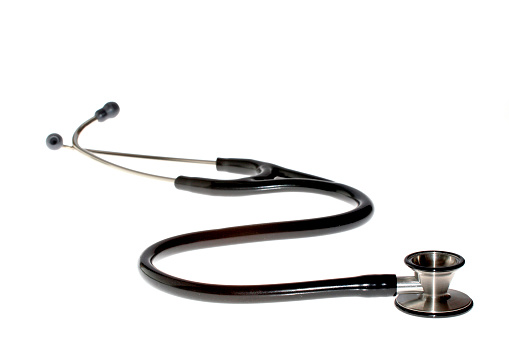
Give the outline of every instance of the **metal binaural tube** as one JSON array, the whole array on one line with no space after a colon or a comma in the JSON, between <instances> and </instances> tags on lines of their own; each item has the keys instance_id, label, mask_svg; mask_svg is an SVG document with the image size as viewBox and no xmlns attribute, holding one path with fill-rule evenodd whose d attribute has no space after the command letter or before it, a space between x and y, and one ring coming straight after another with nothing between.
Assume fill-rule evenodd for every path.
<instances>
[{"instance_id":1,"label":"metal binaural tube","mask_svg":"<svg viewBox=\"0 0 509 339\"><path fill-rule=\"evenodd\" d=\"M154 160L170 161L175 162L180 162L200 164L216 165L216 161L208 160L191 159L185 158L165 157L161 156L145 155L128 153L116 152L106 151L91 149L86 150L95 154L101 154L113 156L127 157L134 158Z\"/></svg>"},{"instance_id":2,"label":"metal binaural tube","mask_svg":"<svg viewBox=\"0 0 509 339\"><path fill-rule=\"evenodd\" d=\"M93 117L86 121L78 127L73 136L73 148L81 153L86 156L101 163L109 166L132 174L136 174L142 176L165 181L174 182L176 178L173 178L151 174L131 169L115 164L97 156L87 150L82 148L79 144L78 140L81 133L85 128L94 122L97 121L97 117Z\"/></svg>"},{"instance_id":3,"label":"metal binaural tube","mask_svg":"<svg viewBox=\"0 0 509 339\"><path fill-rule=\"evenodd\" d=\"M131 169L106 160L96 155L97 154L145 159L181 162L216 165L216 161L191 159L167 157L147 155L136 154L116 152L96 150L82 148L79 144L79 137L83 130L94 122L97 121L102 122L117 116L120 110L119 106L114 102L108 102L102 108L97 111L94 116L86 121L77 128L73 135L72 146L64 145L62 137L56 133L51 134L47 137L46 142L47 147L53 150L57 150L63 147L69 149L73 149L94 160L111 167L121 170L125 172L163 181L175 182L175 178L157 175Z\"/></svg>"}]
</instances>

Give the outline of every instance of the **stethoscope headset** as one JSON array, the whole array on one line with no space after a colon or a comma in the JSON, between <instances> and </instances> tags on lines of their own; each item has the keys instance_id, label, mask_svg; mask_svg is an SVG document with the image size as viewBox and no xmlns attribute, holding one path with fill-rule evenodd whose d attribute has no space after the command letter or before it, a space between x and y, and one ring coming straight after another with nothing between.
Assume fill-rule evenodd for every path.
<instances>
[{"instance_id":1,"label":"stethoscope headset","mask_svg":"<svg viewBox=\"0 0 509 339\"><path fill-rule=\"evenodd\" d=\"M302 282L258 285L222 285L197 282L184 279L165 273L154 266L153 259L160 254L167 255L189 250L229 244L278 239L287 239L329 234L349 230L367 222L373 214L373 203L364 193L352 187L329 180L256 160L219 158L215 161L174 158L94 150L82 148L77 140L84 129L96 121L103 122L118 115L119 107L115 102L109 102L96 112L94 116L78 127L73 136L72 146L65 146L60 135L52 134L47 137L46 144L52 151L62 147L75 150L99 162L130 173L173 183L177 189L203 194L219 196L239 196L275 192L312 192L354 202L357 207L344 213L318 218L215 229L179 235L160 241L147 248L140 257L139 266L147 281L156 287L172 294L193 299L217 302L248 303L310 299L326 297L357 296L367 297L396 296L395 304L400 310L413 315L429 317L447 317L463 314L472 308L473 300L465 294L448 288L455 271L464 265L465 261L460 255L443 251L423 251L410 254L405 259L405 264L414 270L414 276L397 277L393 274L366 275L354 277ZM217 170L245 175L246 177L234 180L220 180L181 176L173 178L133 170L108 161L97 155L106 155L215 165Z\"/></svg>"}]
</instances>

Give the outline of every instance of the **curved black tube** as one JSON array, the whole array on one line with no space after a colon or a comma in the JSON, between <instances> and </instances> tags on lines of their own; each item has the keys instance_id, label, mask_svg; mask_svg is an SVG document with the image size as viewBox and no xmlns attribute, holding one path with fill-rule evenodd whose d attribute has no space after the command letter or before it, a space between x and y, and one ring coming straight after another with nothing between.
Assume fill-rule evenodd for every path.
<instances>
[{"instance_id":1,"label":"curved black tube","mask_svg":"<svg viewBox=\"0 0 509 339\"><path fill-rule=\"evenodd\" d=\"M367 196L354 188L325 179L259 161L243 159L226 159L218 158L217 163L217 170L250 175L252 176L237 180L217 180L179 176L174 185L179 189L202 194L232 196L248 195L278 191L309 192L324 194L337 198L356 202L357 206L353 210L340 214L318 218L233 227L189 233L162 240L146 249L140 257L140 268L149 282L166 292L194 299L219 302L260 302L312 298L343 296L392 296L396 294L396 276L391 274L387 275L369 275L357 277L305 282L262 285L219 285L196 282L183 279L167 274L157 269L152 263L155 256L162 253L169 255L189 250L230 244L279 239L286 239L321 235L345 231L361 225L371 218L373 211L373 204Z\"/></svg>"}]
</instances>

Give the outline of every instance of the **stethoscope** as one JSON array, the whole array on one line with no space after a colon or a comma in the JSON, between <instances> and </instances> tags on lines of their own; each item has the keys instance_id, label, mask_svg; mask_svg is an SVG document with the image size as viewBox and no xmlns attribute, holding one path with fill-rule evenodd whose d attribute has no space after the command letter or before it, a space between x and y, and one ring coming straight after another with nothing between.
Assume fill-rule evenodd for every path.
<instances>
[{"instance_id":1,"label":"stethoscope","mask_svg":"<svg viewBox=\"0 0 509 339\"><path fill-rule=\"evenodd\" d=\"M219 158L214 161L164 157L94 150L82 148L77 140L84 129L96 121L102 122L119 114L119 107L115 102L109 102L96 112L94 116L78 127L73 136L72 146L65 146L60 135L52 134L47 137L46 144L52 151L62 147L75 150L99 162L130 173L174 183L177 189L203 194L221 196L238 196L277 192L312 192L354 202L357 206L348 212L318 218L215 229L179 235L160 241L147 248L140 257L139 266L146 280L156 287L172 294L193 299L217 302L248 303L310 299L328 297L355 296L369 297L396 296L395 304L400 310L412 315L431 317L447 317L463 314L473 307L473 300L464 293L448 288L455 271L464 265L465 261L460 255L443 251L423 251L409 254L403 262L414 271L414 275L399 277L393 274L382 274L314 281L258 285L222 285L197 282L184 279L165 273L153 265L154 258L159 255L169 255L189 250L229 244L324 235L349 230L367 222L373 214L373 203L365 194L355 188L318 177L256 160ZM217 170L248 176L238 180L220 180L181 176L173 178L138 171L118 165L101 158L100 154L106 155L215 165Z\"/></svg>"}]
</instances>

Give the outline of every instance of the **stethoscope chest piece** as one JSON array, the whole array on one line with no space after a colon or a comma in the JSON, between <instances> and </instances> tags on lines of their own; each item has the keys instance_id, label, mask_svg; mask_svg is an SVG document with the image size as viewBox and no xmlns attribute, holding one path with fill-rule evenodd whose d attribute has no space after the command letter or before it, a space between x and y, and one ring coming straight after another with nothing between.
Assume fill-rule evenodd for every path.
<instances>
[{"instance_id":1,"label":"stethoscope chest piece","mask_svg":"<svg viewBox=\"0 0 509 339\"><path fill-rule=\"evenodd\" d=\"M465 261L461 256L453 253L440 251L424 251L415 253L408 255L405 259L405 263L415 271L415 276L422 287L422 293L399 294L395 301L397 308L406 313L418 316L429 317L447 317L459 315L469 311L473 306L473 302L471 298L464 293L455 290L449 289L449 285L456 270L463 266Z\"/></svg>"}]
</instances>

